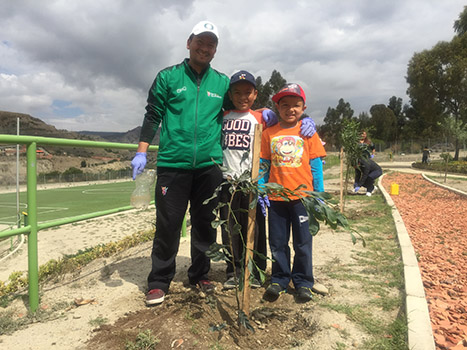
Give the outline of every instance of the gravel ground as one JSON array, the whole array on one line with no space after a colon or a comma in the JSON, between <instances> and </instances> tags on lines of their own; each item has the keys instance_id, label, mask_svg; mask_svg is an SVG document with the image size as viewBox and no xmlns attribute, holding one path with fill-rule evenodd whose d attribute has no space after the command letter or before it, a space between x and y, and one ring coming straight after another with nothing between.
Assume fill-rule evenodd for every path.
<instances>
[{"instance_id":1,"label":"gravel ground","mask_svg":"<svg viewBox=\"0 0 467 350\"><path fill-rule=\"evenodd\" d=\"M391 183L399 183L399 195L392 195L393 200L403 219L419 260L419 265L428 302L433 331L437 349L467 349L467 219L467 196L463 196L435 185L423 179L421 175L393 172L384 177L383 184L389 193Z\"/></svg>"}]
</instances>

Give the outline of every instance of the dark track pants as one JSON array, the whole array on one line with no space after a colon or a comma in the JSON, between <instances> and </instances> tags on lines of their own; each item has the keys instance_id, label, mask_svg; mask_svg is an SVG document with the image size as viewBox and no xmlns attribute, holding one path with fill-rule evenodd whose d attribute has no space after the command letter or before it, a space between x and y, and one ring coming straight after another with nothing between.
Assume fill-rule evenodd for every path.
<instances>
[{"instance_id":1,"label":"dark track pants","mask_svg":"<svg viewBox=\"0 0 467 350\"><path fill-rule=\"evenodd\" d=\"M213 213L218 201L214 199L207 204L203 204L204 200L211 197L215 190L222 180L222 173L216 165L200 169L189 170L170 168L158 168L155 192L156 212L156 229L151 256L152 260L152 269L148 277L148 290L155 289L161 289L167 293L176 271L175 259L179 248L181 227L188 204L190 201L191 231L191 265L188 270L188 276L190 284L196 284L199 280L206 279L210 268L210 259L204 254L210 245L216 241L216 230L210 226L215 217Z\"/></svg>"},{"instance_id":2,"label":"dark track pants","mask_svg":"<svg viewBox=\"0 0 467 350\"><path fill-rule=\"evenodd\" d=\"M381 172L380 168L369 173L367 178L363 184L362 186L366 188L368 193L373 191L375 186L374 185L375 180L381 176L382 174L382 170Z\"/></svg>"},{"instance_id":3,"label":"dark track pants","mask_svg":"<svg viewBox=\"0 0 467 350\"><path fill-rule=\"evenodd\" d=\"M250 201L249 195L240 192L236 193L233 199L229 190L231 186L227 184L222 187L220 194L220 201L226 203L232 201L231 205L232 212L228 223L230 234L227 231L224 225L222 225L222 240L223 244L229 246L230 254L230 237L232 241L233 255L233 260L239 277L244 263L244 243L246 244L248 221L248 212ZM267 255L265 224L265 218L258 204L256 212L256 217L254 247L255 251L265 256ZM253 259L261 270L265 271L267 261L256 254L255 253ZM227 278L234 276L234 267L231 261L227 261L226 274ZM222 220L227 220L229 212L228 206L223 206L220 210L220 216ZM235 220L232 216L234 214L241 227L241 235L235 234L233 228ZM259 275L256 270L252 272L259 281Z\"/></svg>"},{"instance_id":4,"label":"dark track pants","mask_svg":"<svg viewBox=\"0 0 467 350\"><path fill-rule=\"evenodd\" d=\"M286 289L291 279L295 288L306 287L311 288L314 284L312 257L312 236L309 230L308 215L303 204L298 200L289 202L281 201L270 201L270 206L268 215L269 221L269 243L273 261L271 281L280 285ZM290 233L290 227L292 227L293 248L295 253L292 271L291 268L291 254L289 245Z\"/></svg>"}]
</instances>

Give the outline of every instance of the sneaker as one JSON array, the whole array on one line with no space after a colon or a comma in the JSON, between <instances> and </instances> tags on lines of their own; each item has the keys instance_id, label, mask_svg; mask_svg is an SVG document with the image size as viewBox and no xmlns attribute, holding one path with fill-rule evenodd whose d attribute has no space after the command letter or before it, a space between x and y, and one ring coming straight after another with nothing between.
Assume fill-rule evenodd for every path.
<instances>
[{"instance_id":1,"label":"sneaker","mask_svg":"<svg viewBox=\"0 0 467 350\"><path fill-rule=\"evenodd\" d=\"M366 196L370 197L371 195L372 197L372 193L370 192L366 192Z\"/></svg>"},{"instance_id":2,"label":"sneaker","mask_svg":"<svg viewBox=\"0 0 467 350\"><path fill-rule=\"evenodd\" d=\"M317 282L315 282L312 288L311 287L312 292L323 295L325 295L329 294L329 292L327 288L322 284Z\"/></svg>"},{"instance_id":3,"label":"sneaker","mask_svg":"<svg viewBox=\"0 0 467 350\"><path fill-rule=\"evenodd\" d=\"M163 290L159 289L150 289L146 295L146 305L154 305L162 303L164 301L165 293Z\"/></svg>"},{"instance_id":4,"label":"sneaker","mask_svg":"<svg viewBox=\"0 0 467 350\"><path fill-rule=\"evenodd\" d=\"M266 290L265 294L264 294L263 298L268 301L274 301L278 299L280 295L286 292L286 289L282 288L278 283L272 283Z\"/></svg>"},{"instance_id":5,"label":"sneaker","mask_svg":"<svg viewBox=\"0 0 467 350\"><path fill-rule=\"evenodd\" d=\"M236 288L238 284L234 277L233 276L229 278L224 282L223 287L226 290L228 290Z\"/></svg>"},{"instance_id":6,"label":"sneaker","mask_svg":"<svg viewBox=\"0 0 467 350\"><path fill-rule=\"evenodd\" d=\"M207 294L212 294L215 290L215 286L208 280L200 280L196 285L201 291Z\"/></svg>"},{"instance_id":7,"label":"sneaker","mask_svg":"<svg viewBox=\"0 0 467 350\"><path fill-rule=\"evenodd\" d=\"M311 288L305 287L300 287L297 292L297 297L298 301L305 302L311 301L313 297L312 291Z\"/></svg>"}]
</instances>

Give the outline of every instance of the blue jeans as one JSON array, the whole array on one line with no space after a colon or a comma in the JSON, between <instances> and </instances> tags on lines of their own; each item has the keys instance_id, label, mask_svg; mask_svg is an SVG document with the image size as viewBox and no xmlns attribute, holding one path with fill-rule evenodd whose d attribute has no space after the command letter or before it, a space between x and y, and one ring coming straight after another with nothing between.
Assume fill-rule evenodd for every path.
<instances>
[{"instance_id":1,"label":"blue jeans","mask_svg":"<svg viewBox=\"0 0 467 350\"><path fill-rule=\"evenodd\" d=\"M278 284L285 289L292 279L295 289L305 287L312 288L314 283L312 259L312 236L309 230L308 215L302 203L298 200L289 202L281 201L270 201L269 216L269 242L273 260L271 281ZM290 266L291 254L289 244L290 234L290 227L292 227L293 248L295 253L292 271Z\"/></svg>"}]
</instances>

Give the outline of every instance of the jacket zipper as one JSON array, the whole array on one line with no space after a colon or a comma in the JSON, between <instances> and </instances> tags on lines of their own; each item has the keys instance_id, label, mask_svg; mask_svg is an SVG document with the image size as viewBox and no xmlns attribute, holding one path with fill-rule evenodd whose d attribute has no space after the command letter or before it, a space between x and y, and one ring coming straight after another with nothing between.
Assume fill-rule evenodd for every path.
<instances>
[{"instance_id":1,"label":"jacket zipper","mask_svg":"<svg viewBox=\"0 0 467 350\"><path fill-rule=\"evenodd\" d=\"M198 108L199 98L200 86L201 80L198 78L196 78L197 82L197 93L196 100L195 115L195 119L194 138L194 144L193 149L194 153L193 158L193 167L196 168L197 152L197 129L198 125L197 121L198 115Z\"/></svg>"}]
</instances>

